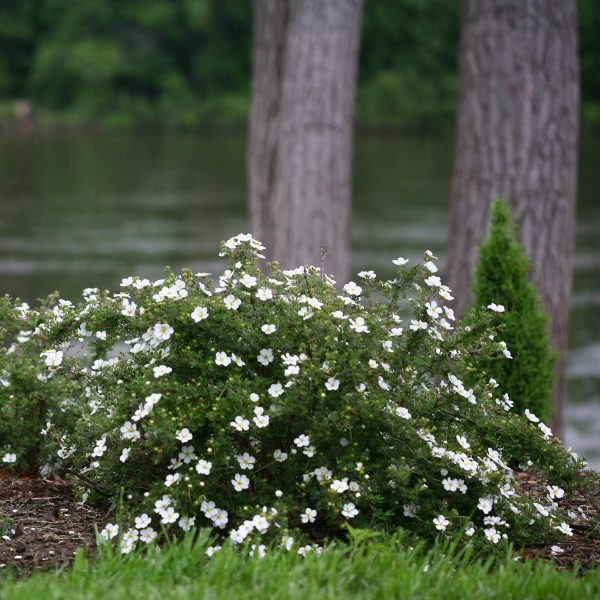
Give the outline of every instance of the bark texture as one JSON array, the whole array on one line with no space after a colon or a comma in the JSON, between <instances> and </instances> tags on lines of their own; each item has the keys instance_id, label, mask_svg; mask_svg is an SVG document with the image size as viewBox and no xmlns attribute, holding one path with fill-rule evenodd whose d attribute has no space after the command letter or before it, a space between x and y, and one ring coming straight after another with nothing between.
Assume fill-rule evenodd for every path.
<instances>
[{"instance_id":1,"label":"bark texture","mask_svg":"<svg viewBox=\"0 0 600 600\"><path fill-rule=\"evenodd\" d=\"M560 351L554 394L553 428L560 436L563 431L563 411L566 395L566 368L576 199L579 122L579 80L576 0L463 0L461 10L460 93L454 173L452 187L449 280L454 292L457 311L461 312L468 301L478 244L486 232L489 206L499 195L509 200L521 239L532 260L532 278L540 291L544 305L551 318L550 337L553 347Z\"/></svg>"},{"instance_id":2,"label":"bark texture","mask_svg":"<svg viewBox=\"0 0 600 600\"><path fill-rule=\"evenodd\" d=\"M325 269L340 281L347 278L349 263L349 228L351 204L351 173L353 113L363 0L255 0L252 104L248 156L252 225L253 234L267 246L268 257L278 259L284 267L320 263L322 246L327 253L324 263Z\"/></svg>"}]
</instances>

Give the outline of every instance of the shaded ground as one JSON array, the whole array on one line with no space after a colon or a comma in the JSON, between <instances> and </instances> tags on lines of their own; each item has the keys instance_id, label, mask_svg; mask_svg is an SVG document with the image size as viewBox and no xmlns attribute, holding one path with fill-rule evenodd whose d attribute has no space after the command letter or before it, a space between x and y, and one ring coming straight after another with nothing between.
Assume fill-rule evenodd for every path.
<instances>
[{"instance_id":1,"label":"shaded ground","mask_svg":"<svg viewBox=\"0 0 600 600\"><path fill-rule=\"evenodd\" d=\"M37 479L22 479L16 480L0 479L0 568L12 564L20 571L30 572L36 565L43 567L60 565L72 560L77 549L96 546L94 524L102 521L102 513L79 502L73 497L71 483L64 481L52 481Z\"/></svg>"},{"instance_id":2,"label":"shaded ground","mask_svg":"<svg viewBox=\"0 0 600 600\"><path fill-rule=\"evenodd\" d=\"M559 500L560 505L569 511L569 523L573 530L573 536L569 537L561 535L561 541L554 544L545 544L533 545L524 551L523 555L528 558L553 559L560 568L572 568L578 561L583 571L600 565L600 489L597 479L591 479L598 476L590 474L585 476L589 481L589 488L583 493L577 492L567 500ZM544 497L546 489L534 478L525 473L519 473L515 475L523 488L528 491L533 491ZM559 547L562 551L552 551L555 546Z\"/></svg>"},{"instance_id":3,"label":"shaded ground","mask_svg":"<svg viewBox=\"0 0 600 600\"><path fill-rule=\"evenodd\" d=\"M102 512L78 502L72 495L72 483L65 481L52 481L37 479L22 479L18 480L0 479L0 567L15 566L20 572L30 572L35 566L44 567L61 565L72 561L78 548L95 548L95 524L104 524L105 516ZM553 559L560 568L571 568L577 561L584 571L600 564L600 489L596 483L583 494L577 494L572 498L560 504L572 512L570 520L574 533L572 537L561 536L561 540L557 545L564 551L553 555L552 544L533 545L522 552L526 558ZM525 473L518 473L517 477L524 489L545 495L545 489L536 480Z\"/></svg>"}]
</instances>

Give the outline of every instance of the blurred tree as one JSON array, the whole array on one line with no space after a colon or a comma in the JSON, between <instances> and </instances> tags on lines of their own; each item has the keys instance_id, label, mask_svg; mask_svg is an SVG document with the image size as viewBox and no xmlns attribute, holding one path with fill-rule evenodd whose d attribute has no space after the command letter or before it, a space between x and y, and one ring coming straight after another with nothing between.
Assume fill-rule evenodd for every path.
<instances>
[{"instance_id":1,"label":"blurred tree","mask_svg":"<svg viewBox=\"0 0 600 600\"><path fill-rule=\"evenodd\" d=\"M457 311L461 312L466 303L478 245L487 226L489 205L500 195L509 200L518 226L520 239L532 260L532 276L541 293L543 303L551 318L550 337L554 349L560 352L553 398L554 404L553 427L560 436L563 429L563 409L566 393L566 366L576 197L579 120L579 85L577 8L574 0L464 0L461 9L460 90L456 148L452 193L449 279L455 294Z\"/></svg>"},{"instance_id":2,"label":"blurred tree","mask_svg":"<svg viewBox=\"0 0 600 600\"><path fill-rule=\"evenodd\" d=\"M362 9L362 0L255 0L252 106L248 152L248 161L253 234L268 247L269 257L278 259L284 267L320 263L321 246L328 252L324 267L339 280L344 280L348 273L350 200L351 196L351 154L354 102Z\"/></svg>"}]
</instances>

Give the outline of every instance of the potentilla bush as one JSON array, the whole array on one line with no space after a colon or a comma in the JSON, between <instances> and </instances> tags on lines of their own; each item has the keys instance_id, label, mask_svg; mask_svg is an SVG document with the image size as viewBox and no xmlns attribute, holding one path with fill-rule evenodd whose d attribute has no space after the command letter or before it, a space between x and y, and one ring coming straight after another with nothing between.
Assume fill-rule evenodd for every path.
<instances>
[{"instance_id":1,"label":"potentilla bush","mask_svg":"<svg viewBox=\"0 0 600 600\"><path fill-rule=\"evenodd\" d=\"M482 308L465 326L455 322L452 310L443 305L452 294L436 273L435 257L427 251L422 265L396 258L397 276L381 282L373 271L364 271L340 290L318 267L281 271L275 263L267 275L257 267L263 247L248 235L238 235L221 246L230 266L213 285L210 273L167 272L166 278L152 283L134 276L121 281L122 291L111 295L88 289L81 305L62 307L56 324L46 332L48 377L72 379L85 383L87 412L70 435L53 428L60 460L88 486L87 498L121 498L121 528L109 523L101 533L106 540L118 536L123 553L156 538L158 531L208 527L237 544L280 544L304 553L318 548L325 539L343 537L348 526L390 531L401 527L427 538L462 530L473 539L492 546L505 537L516 541L550 532L572 533L557 502L572 489L581 465L534 414L514 414L511 401L496 384L477 371L476 360L483 355L504 361L509 351L490 326L493 312ZM533 497L521 490L512 472L517 467L531 470L548 489L547 497ZM90 351L80 349L82 338L95 341Z\"/></svg>"},{"instance_id":2,"label":"potentilla bush","mask_svg":"<svg viewBox=\"0 0 600 600\"><path fill-rule=\"evenodd\" d=\"M22 475L49 474L56 460L44 438L48 421L65 430L70 429L81 414L77 381L63 377L53 378L46 368L46 358L41 355L46 343L44 334L49 320L55 323L65 301L58 302L58 296L52 294L33 311L27 303L5 297L0 299L0 468Z\"/></svg>"}]
</instances>

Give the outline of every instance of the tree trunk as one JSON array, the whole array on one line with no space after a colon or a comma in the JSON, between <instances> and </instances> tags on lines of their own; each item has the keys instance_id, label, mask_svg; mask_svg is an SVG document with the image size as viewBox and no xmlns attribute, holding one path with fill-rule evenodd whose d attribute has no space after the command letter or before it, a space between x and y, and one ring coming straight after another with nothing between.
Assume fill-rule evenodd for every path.
<instances>
[{"instance_id":1,"label":"tree trunk","mask_svg":"<svg viewBox=\"0 0 600 600\"><path fill-rule=\"evenodd\" d=\"M460 94L451 209L451 231L448 274L459 314L469 300L469 291L478 245L487 228L489 206L500 195L509 201L519 229L519 235L532 260L532 278L540 291L543 303L551 318L550 337L553 347L560 352L553 398L554 408L553 426L559 436L563 431L563 410L566 394L566 368L576 199L579 122L579 80L576 0L463 0L461 9Z\"/></svg>"},{"instance_id":2,"label":"tree trunk","mask_svg":"<svg viewBox=\"0 0 600 600\"><path fill-rule=\"evenodd\" d=\"M326 252L325 269L339 280L345 280L348 274L353 114L362 9L362 0L255 0L252 108L248 152L252 226L253 234L267 246L268 258L275 258L286 268L307 264L320 264L322 247Z\"/></svg>"}]
</instances>

